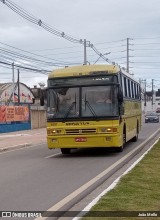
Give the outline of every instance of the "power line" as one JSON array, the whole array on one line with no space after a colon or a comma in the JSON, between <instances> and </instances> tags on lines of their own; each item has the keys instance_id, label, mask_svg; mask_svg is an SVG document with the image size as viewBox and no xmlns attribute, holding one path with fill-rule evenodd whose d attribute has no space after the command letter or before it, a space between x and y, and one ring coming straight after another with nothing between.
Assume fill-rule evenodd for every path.
<instances>
[{"instance_id":1,"label":"power line","mask_svg":"<svg viewBox=\"0 0 160 220\"><path fill-rule=\"evenodd\" d=\"M0 48L0 55L1 53L0 59L3 63L8 63L8 62L12 63L16 61L14 60L18 60L16 62L19 64L21 64L21 67L24 66L30 70L36 69L39 69L39 66L43 66L42 69L47 66L47 67L49 66L53 67L54 66L63 67L66 65L72 64L68 62L59 63L55 63L51 62L53 59L55 62L55 59L50 58L26 51L9 45L1 42L0 43L1 44L10 48L14 49L15 50L11 50L1 47ZM33 55L32 57L21 53L17 52L17 50L22 52L25 53ZM41 57L45 59L45 60L35 58L35 56ZM38 68L35 66L36 65L38 65ZM47 58L49 61L46 61ZM2 64L4 65L6 64ZM35 65L33 65L34 63Z\"/></svg>"},{"instance_id":2,"label":"power line","mask_svg":"<svg viewBox=\"0 0 160 220\"><path fill-rule=\"evenodd\" d=\"M52 49L54 48L50 49L46 49L34 50L32 51L38 51L36 52L40 51L38 52L43 51L48 51L52 50L50 51L55 50L63 50L61 49L65 50L63 49L74 48L78 48L80 46L72 46L70 47L66 47L56 48Z\"/></svg>"},{"instance_id":3,"label":"power line","mask_svg":"<svg viewBox=\"0 0 160 220\"><path fill-rule=\"evenodd\" d=\"M160 43L144 43L142 44L134 44L137 45L157 45L158 44L159 46Z\"/></svg>"},{"instance_id":4,"label":"power line","mask_svg":"<svg viewBox=\"0 0 160 220\"><path fill-rule=\"evenodd\" d=\"M156 58L154 57L159 58L160 56L155 56L157 55L153 56L138 56L140 55L137 56L136 54L135 58L142 58L140 57L144 58L142 57L148 58L153 57Z\"/></svg>"},{"instance_id":5,"label":"power line","mask_svg":"<svg viewBox=\"0 0 160 220\"><path fill-rule=\"evenodd\" d=\"M88 47L92 48L95 53L106 61L109 62L109 60L101 53L97 50L93 44L88 41L80 39L75 38L70 35L67 35L65 32L57 30L54 28L53 28L44 22L40 19L38 19L34 16L14 3L8 0L0 0L0 1L16 13L25 19L39 26L49 32L55 35L63 38L74 43L84 44L84 47ZM86 51L86 48L85 49Z\"/></svg>"},{"instance_id":6,"label":"power line","mask_svg":"<svg viewBox=\"0 0 160 220\"><path fill-rule=\"evenodd\" d=\"M132 68L137 69L160 69L160 67L145 67L147 66L140 67L136 67L136 66ZM154 74L156 74L155 72ZM158 72L157 74L159 74ZM152 73L151 72L151 74L152 74Z\"/></svg>"},{"instance_id":7,"label":"power line","mask_svg":"<svg viewBox=\"0 0 160 220\"><path fill-rule=\"evenodd\" d=\"M12 10L16 13L18 14L25 19L37 25L50 32L51 33L66 39L66 40L76 43L81 43L82 45L83 41L80 39L74 38L69 35L68 35L61 31L59 31L54 28L53 28L44 22L40 19L37 19L35 16L23 9L19 6L12 2L8 0L0 0L3 3Z\"/></svg>"},{"instance_id":8,"label":"power line","mask_svg":"<svg viewBox=\"0 0 160 220\"><path fill-rule=\"evenodd\" d=\"M69 46L71 47L66 47L56 48L52 49L54 48L50 49L48 49L34 50L32 51L43 51L58 50L63 50L61 49L65 50L63 49L73 48L77 48L80 46ZM114 43L117 42L121 42L125 40L124 38L123 40L111 41L109 42L95 43L95 45L106 44ZM119 45L121 46L116 46L105 48L98 48L101 49L108 49L116 47L120 47L124 45Z\"/></svg>"},{"instance_id":9,"label":"power line","mask_svg":"<svg viewBox=\"0 0 160 220\"><path fill-rule=\"evenodd\" d=\"M142 48L138 49L135 50L140 50L142 51L143 50L160 50L160 48L148 48L142 49L144 48L140 49Z\"/></svg>"},{"instance_id":10,"label":"power line","mask_svg":"<svg viewBox=\"0 0 160 220\"><path fill-rule=\"evenodd\" d=\"M160 62L151 61L145 62L147 61L141 62L136 61L136 62L133 63L149 63L147 64L152 63L160 63Z\"/></svg>"},{"instance_id":11,"label":"power line","mask_svg":"<svg viewBox=\"0 0 160 220\"><path fill-rule=\"evenodd\" d=\"M64 65L67 65L63 62L55 59L50 58L40 55L36 54L32 52L28 52L28 51L17 48L1 42L0 43L1 44L11 48L24 52L32 55L47 59L54 61L58 61L60 63Z\"/></svg>"},{"instance_id":12,"label":"power line","mask_svg":"<svg viewBox=\"0 0 160 220\"><path fill-rule=\"evenodd\" d=\"M125 41L127 39L123 39L119 40L106 42L96 43L95 45L103 44L107 44L119 42Z\"/></svg>"},{"instance_id":13,"label":"power line","mask_svg":"<svg viewBox=\"0 0 160 220\"><path fill-rule=\"evenodd\" d=\"M160 37L154 37L152 38L134 38L134 40L145 40L156 39L160 39Z\"/></svg>"},{"instance_id":14,"label":"power line","mask_svg":"<svg viewBox=\"0 0 160 220\"><path fill-rule=\"evenodd\" d=\"M27 66L23 66L16 64L14 64L15 67L18 68L28 70L35 72L41 72L41 73L46 75L47 74L52 71L50 70L38 69L26 67ZM8 66L12 66L13 64L13 63L6 62L0 61L0 63Z\"/></svg>"}]
</instances>

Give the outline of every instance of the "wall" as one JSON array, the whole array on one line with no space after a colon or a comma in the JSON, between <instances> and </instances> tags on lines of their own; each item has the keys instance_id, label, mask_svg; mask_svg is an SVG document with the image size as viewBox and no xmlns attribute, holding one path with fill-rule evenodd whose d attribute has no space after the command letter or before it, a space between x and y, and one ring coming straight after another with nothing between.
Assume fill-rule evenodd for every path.
<instances>
[{"instance_id":1,"label":"wall","mask_svg":"<svg viewBox=\"0 0 160 220\"><path fill-rule=\"evenodd\" d=\"M12 122L10 123L0 124L0 133L4 133L17 131L26 130L30 130L31 128L31 123L29 122L24 123L26 122L21 123L23 122Z\"/></svg>"},{"instance_id":2,"label":"wall","mask_svg":"<svg viewBox=\"0 0 160 220\"><path fill-rule=\"evenodd\" d=\"M26 122L0 122L0 133L12 132L16 131L27 130L39 128L45 128L46 126L46 108L42 106L31 106L30 111L30 120Z\"/></svg>"},{"instance_id":3,"label":"wall","mask_svg":"<svg viewBox=\"0 0 160 220\"><path fill-rule=\"evenodd\" d=\"M12 132L16 131L27 130L31 129L30 112L30 110L28 106L0 106L0 133Z\"/></svg>"},{"instance_id":4,"label":"wall","mask_svg":"<svg viewBox=\"0 0 160 220\"><path fill-rule=\"evenodd\" d=\"M46 108L43 106L31 106L31 129L41 128L45 128L46 126Z\"/></svg>"}]
</instances>

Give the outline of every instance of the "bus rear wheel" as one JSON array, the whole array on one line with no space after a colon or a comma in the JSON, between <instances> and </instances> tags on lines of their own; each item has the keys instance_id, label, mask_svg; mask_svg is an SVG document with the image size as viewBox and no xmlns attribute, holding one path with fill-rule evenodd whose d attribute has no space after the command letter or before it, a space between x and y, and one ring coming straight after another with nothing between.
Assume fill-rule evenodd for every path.
<instances>
[{"instance_id":1,"label":"bus rear wheel","mask_svg":"<svg viewBox=\"0 0 160 220\"><path fill-rule=\"evenodd\" d=\"M136 133L136 134L132 139L131 138L132 142L137 142L138 138L138 133Z\"/></svg>"},{"instance_id":2,"label":"bus rear wheel","mask_svg":"<svg viewBox=\"0 0 160 220\"><path fill-rule=\"evenodd\" d=\"M64 154L70 154L71 149L69 148L61 148L61 153Z\"/></svg>"}]
</instances>

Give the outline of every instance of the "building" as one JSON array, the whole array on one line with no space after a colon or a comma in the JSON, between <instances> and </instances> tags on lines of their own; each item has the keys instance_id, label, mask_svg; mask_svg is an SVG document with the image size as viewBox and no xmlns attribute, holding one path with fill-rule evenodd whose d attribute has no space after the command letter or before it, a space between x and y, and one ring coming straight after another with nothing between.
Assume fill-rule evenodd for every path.
<instances>
[{"instance_id":1,"label":"building","mask_svg":"<svg viewBox=\"0 0 160 220\"><path fill-rule=\"evenodd\" d=\"M47 90L45 89L38 88L34 88L33 90L24 84L20 82L18 86L16 82L13 88L13 83L0 83L0 133L10 132L24 130L46 127L46 110L45 106L43 106L44 101L44 97L43 93Z\"/></svg>"},{"instance_id":2,"label":"building","mask_svg":"<svg viewBox=\"0 0 160 220\"><path fill-rule=\"evenodd\" d=\"M35 84L34 88L31 88L31 90L33 94L35 99L34 101L34 105L42 106L46 106L47 98L47 88L45 87L38 88Z\"/></svg>"},{"instance_id":3,"label":"building","mask_svg":"<svg viewBox=\"0 0 160 220\"><path fill-rule=\"evenodd\" d=\"M19 87L16 82L15 84L12 83L0 83L0 105L9 105L14 103L15 105L19 103L24 104L32 104L34 101L34 95L32 91L29 87L22 83L19 83Z\"/></svg>"},{"instance_id":4,"label":"building","mask_svg":"<svg viewBox=\"0 0 160 220\"><path fill-rule=\"evenodd\" d=\"M142 109L144 112L151 111L156 111L157 108L160 107L160 89L157 90L159 91L153 91L155 92L150 91L146 91L146 93L144 93L144 98L142 98Z\"/></svg>"}]
</instances>

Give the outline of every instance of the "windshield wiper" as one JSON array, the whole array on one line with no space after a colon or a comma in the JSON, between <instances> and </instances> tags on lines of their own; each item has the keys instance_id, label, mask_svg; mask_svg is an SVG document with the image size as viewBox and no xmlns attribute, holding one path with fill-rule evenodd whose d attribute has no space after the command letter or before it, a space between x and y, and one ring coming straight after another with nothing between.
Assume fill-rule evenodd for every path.
<instances>
[{"instance_id":1,"label":"windshield wiper","mask_svg":"<svg viewBox=\"0 0 160 220\"><path fill-rule=\"evenodd\" d=\"M86 104L87 105L89 109L93 116L97 117L96 113L95 112L90 104L88 100L86 100L86 93L85 96L85 101L84 99L85 104L85 108L86 108Z\"/></svg>"},{"instance_id":2,"label":"windshield wiper","mask_svg":"<svg viewBox=\"0 0 160 220\"><path fill-rule=\"evenodd\" d=\"M65 120L68 116L73 107L75 106L75 112L76 110L76 93L75 95L75 101L72 102L67 111L65 115L64 114L64 118Z\"/></svg>"}]
</instances>

